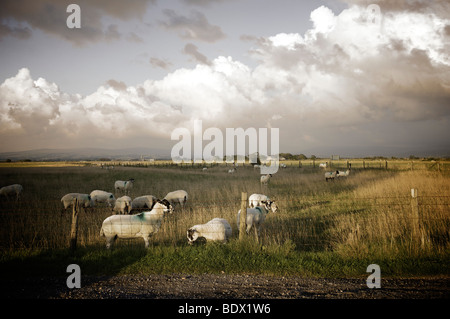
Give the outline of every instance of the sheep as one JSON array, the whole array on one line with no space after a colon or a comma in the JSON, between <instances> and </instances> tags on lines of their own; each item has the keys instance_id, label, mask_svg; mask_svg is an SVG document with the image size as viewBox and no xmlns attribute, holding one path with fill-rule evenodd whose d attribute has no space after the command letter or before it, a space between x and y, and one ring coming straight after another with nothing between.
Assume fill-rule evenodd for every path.
<instances>
[{"instance_id":1,"label":"sheep","mask_svg":"<svg viewBox=\"0 0 450 319\"><path fill-rule=\"evenodd\" d=\"M113 211L119 214L129 214L131 210L131 203L132 201L130 197L126 195L119 198L115 201L115 205L113 209Z\"/></svg>"},{"instance_id":2,"label":"sheep","mask_svg":"<svg viewBox=\"0 0 450 319\"><path fill-rule=\"evenodd\" d=\"M325 175L326 181L328 181L330 179L334 181L334 178L337 176L338 172L339 171L335 171L333 172L326 172Z\"/></svg>"},{"instance_id":3,"label":"sheep","mask_svg":"<svg viewBox=\"0 0 450 319\"><path fill-rule=\"evenodd\" d=\"M261 184L267 185L269 181L272 176L272 174L268 174L266 175L262 175L260 179Z\"/></svg>"},{"instance_id":4,"label":"sheep","mask_svg":"<svg viewBox=\"0 0 450 319\"><path fill-rule=\"evenodd\" d=\"M249 204L250 208L263 205L262 201L268 201L271 199L267 196L262 194L251 194L249 198ZM274 214L276 212L278 208L275 202L276 201L271 201L271 209Z\"/></svg>"},{"instance_id":5,"label":"sheep","mask_svg":"<svg viewBox=\"0 0 450 319\"><path fill-rule=\"evenodd\" d=\"M280 166L282 168L287 168L287 165L285 163L281 163Z\"/></svg>"},{"instance_id":6,"label":"sheep","mask_svg":"<svg viewBox=\"0 0 450 319\"><path fill-rule=\"evenodd\" d=\"M228 172L230 174L234 174L235 173L237 169L235 168L231 169L229 169Z\"/></svg>"},{"instance_id":7,"label":"sheep","mask_svg":"<svg viewBox=\"0 0 450 319\"><path fill-rule=\"evenodd\" d=\"M232 229L228 221L222 218L214 218L205 224L195 225L187 230L187 236L188 242L191 246L198 238L203 238L209 241L218 241L224 243L226 243L232 234Z\"/></svg>"},{"instance_id":8,"label":"sheep","mask_svg":"<svg viewBox=\"0 0 450 319\"><path fill-rule=\"evenodd\" d=\"M5 186L0 189L0 195L5 196L8 200L9 196L15 196L17 201L18 200L20 199L20 196L23 190L23 186L19 184L13 184L11 185Z\"/></svg>"},{"instance_id":9,"label":"sheep","mask_svg":"<svg viewBox=\"0 0 450 319\"><path fill-rule=\"evenodd\" d=\"M202 170L203 171L207 171L208 168L207 167L203 167Z\"/></svg>"},{"instance_id":10,"label":"sheep","mask_svg":"<svg viewBox=\"0 0 450 319\"><path fill-rule=\"evenodd\" d=\"M151 211L148 211L133 215L128 215L124 216L118 215L114 215L110 216L103 221L99 236L104 236L106 239L106 248L110 249L112 245L117 238L144 238L145 246L148 249L150 236L155 233L157 233L160 227L165 213L172 213L173 208L167 200L161 200L156 203Z\"/></svg>"},{"instance_id":11,"label":"sheep","mask_svg":"<svg viewBox=\"0 0 450 319\"><path fill-rule=\"evenodd\" d=\"M170 202L170 204L174 206L174 207L178 204L180 204L181 208L184 208L186 204L188 197L188 193L184 190L175 190L177 191L170 192L163 198Z\"/></svg>"},{"instance_id":12,"label":"sheep","mask_svg":"<svg viewBox=\"0 0 450 319\"><path fill-rule=\"evenodd\" d=\"M326 161L325 163L321 163L319 164L319 168L327 168L328 164Z\"/></svg>"},{"instance_id":13,"label":"sheep","mask_svg":"<svg viewBox=\"0 0 450 319\"><path fill-rule=\"evenodd\" d=\"M95 190L91 192L90 195L95 204L100 203L106 203L108 206L109 207L113 208L115 205L115 201L116 201L115 197L112 193L100 190Z\"/></svg>"},{"instance_id":14,"label":"sheep","mask_svg":"<svg viewBox=\"0 0 450 319\"><path fill-rule=\"evenodd\" d=\"M115 189L115 191L125 191L125 193L129 193L127 192L133 187L134 179L132 178L127 181L123 181L119 180L115 181L114 187Z\"/></svg>"},{"instance_id":15,"label":"sheep","mask_svg":"<svg viewBox=\"0 0 450 319\"><path fill-rule=\"evenodd\" d=\"M345 171L336 171L336 177L345 177L349 175L350 171L351 170L347 170Z\"/></svg>"},{"instance_id":16,"label":"sheep","mask_svg":"<svg viewBox=\"0 0 450 319\"><path fill-rule=\"evenodd\" d=\"M151 195L146 195L142 196L139 196L132 200L131 205L131 212L132 210L145 209L149 209L151 210L158 200L155 196Z\"/></svg>"},{"instance_id":17,"label":"sheep","mask_svg":"<svg viewBox=\"0 0 450 319\"><path fill-rule=\"evenodd\" d=\"M82 207L86 212L87 208L91 208L95 206L95 202L94 202L89 194L75 193L70 193L65 195L61 198L61 200L64 209L61 213L65 210L66 210L73 205L75 199L77 199L77 201L78 205Z\"/></svg>"},{"instance_id":18,"label":"sheep","mask_svg":"<svg viewBox=\"0 0 450 319\"><path fill-rule=\"evenodd\" d=\"M262 206L257 206L253 208L247 208L246 231L248 235L250 231L253 227L258 237L260 233L260 228L271 208L272 201L268 200L266 201L262 201ZM240 216L241 210L239 210L237 218L237 226L240 230Z\"/></svg>"}]
</instances>

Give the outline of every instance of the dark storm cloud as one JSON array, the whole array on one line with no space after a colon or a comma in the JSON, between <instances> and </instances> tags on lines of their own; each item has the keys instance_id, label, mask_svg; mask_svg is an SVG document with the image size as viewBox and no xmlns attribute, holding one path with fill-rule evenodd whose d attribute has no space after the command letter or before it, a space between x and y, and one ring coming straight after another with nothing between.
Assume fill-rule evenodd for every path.
<instances>
[{"instance_id":1,"label":"dark storm cloud","mask_svg":"<svg viewBox=\"0 0 450 319\"><path fill-rule=\"evenodd\" d=\"M24 37L30 37L30 28L42 30L43 32L60 37L79 46L92 42L107 40L107 41L119 39L121 36L119 31L117 25L103 25L101 17L108 16L122 20L126 20L136 18L141 18L148 5L155 3L155 0L135 0L131 1L113 0L99 0L95 1L81 0L76 1L81 10L81 29L71 29L67 27L66 21L71 12L66 12L68 4L75 3L71 0L62 0L58 1L46 0L35 0L31 1L23 0L3 0L0 5L0 19L1 23L0 32L0 39L5 36ZM23 27L16 27L13 25L18 23L27 25Z\"/></svg>"}]
</instances>

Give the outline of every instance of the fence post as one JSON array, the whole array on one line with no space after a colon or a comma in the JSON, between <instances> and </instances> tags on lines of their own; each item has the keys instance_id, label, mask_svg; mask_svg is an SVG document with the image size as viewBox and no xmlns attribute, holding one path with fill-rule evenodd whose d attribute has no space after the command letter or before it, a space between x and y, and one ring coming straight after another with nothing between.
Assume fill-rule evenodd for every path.
<instances>
[{"instance_id":1,"label":"fence post","mask_svg":"<svg viewBox=\"0 0 450 319\"><path fill-rule=\"evenodd\" d=\"M71 230L70 249L73 251L75 251L77 242L78 224L78 202L76 198L75 197L73 204L73 210L72 219Z\"/></svg>"},{"instance_id":2,"label":"fence post","mask_svg":"<svg viewBox=\"0 0 450 319\"><path fill-rule=\"evenodd\" d=\"M422 229L421 227L419 211L418 194L418 190L416 189L411 189L411 197L412 197L411 201L413 225L413 232L415 237L420 237L421 243L421 247L424 247L425 242L424 238L424 234Z\"/></svg>"},{"instance_id":3,"label":"fence post","mask_svg":"<svg viewBox=\"0 0 450 319\"><path fill-rule=\"evenodd\" d=\"M240 218L239 223L240 221L239 234L239 239L241 242L244 238L244 237L246 230L247 210L247 194L246 192L242 192L241 195L241 201Z\"/></svg>"}]
</instances>

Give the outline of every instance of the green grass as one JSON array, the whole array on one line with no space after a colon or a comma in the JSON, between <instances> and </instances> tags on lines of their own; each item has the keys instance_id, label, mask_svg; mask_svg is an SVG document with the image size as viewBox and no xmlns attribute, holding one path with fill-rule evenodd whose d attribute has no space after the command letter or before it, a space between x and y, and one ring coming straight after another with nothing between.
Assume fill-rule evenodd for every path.
<instances>
[{"instance_id":1,"label":"green grass","mask_svg":"<svg viewBox=\"0 0 450 319\"><path fill-rule=\"evenodd\" d=\"M83 274L111 275L115 274L184 273L219 273L316 276L321 277L367 277L366 268L370 263L380 264L383 276L401 277L412 276L449 276L449 242L450 217L449 210L450 178L446 172L381 170L377 169L353 170L348 178L326 183L323 176L323 170L293 167L281 170L273 177L268 187L259 185L259 171L241 167L235 175L227 174L225 167L214 167L205 172L198 168L156 167L141 168L125 167L105 170L95 167L56 167L24 168L0 168L1 184L21 183L25 190L21 202L0 200L0 265L3 276L20 276L24 274L40 276L65 275L66 266L72 263L80 264ZM88 213L80 212L78 246L74 254L69 250L71 211L61 215L60 197L69 192L88 192L97 189L113 191L114 180L136 178L131 197L148 194L162 198L167 192L177 189L186 189L189 194L189 205L185 211L177 211L165 219L159 232L153 237L149 248L145 250L142 239L117 241L112 251L106 251L104 239L99 234L101 222L112 213L107 207L99 207ZM278 202L279 212L268 215L258 242L253 235L239 242L235 216L239 209L241 192L267 194ZM232 239L226 244L208 243L188 246L185 231L194 224L203 223L215 217L227 218L233 229ZM410 188L419 188L421 228L425 235L425 244L421 243L420 237L413 235L414 220L411 216Z\"/></svg>"}]
</instances>

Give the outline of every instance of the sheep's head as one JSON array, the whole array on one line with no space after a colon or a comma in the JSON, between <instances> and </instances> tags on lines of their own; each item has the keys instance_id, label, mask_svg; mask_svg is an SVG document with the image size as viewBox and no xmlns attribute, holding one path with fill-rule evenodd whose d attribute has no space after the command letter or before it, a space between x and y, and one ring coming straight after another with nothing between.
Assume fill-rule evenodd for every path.
<instances>
[{"instance_id":1,"label":"sheep's head","mask_svg":"<svg viewBox=\"0 0 450 319\"><path fill-rule=\"evenodd\" d=\"M199 236L199 235L197 231L194 227L191 227L191 228L187 230L187 236L188 242L191 246L196 241Z\"/></svg>"},{"instance_id":2,"label":"sheep's head","mask_svg":"<svg viewBox=\"0 0 450 319\"><path fill-rule=\"evenodd\" d=\"M159 203L165 207L163 211L165 212L163 213L168 213L172 214L173 212L173 207L167 199L162 199L164 200L159 200L158 203Z\"/></svg>"}]
</instances>

